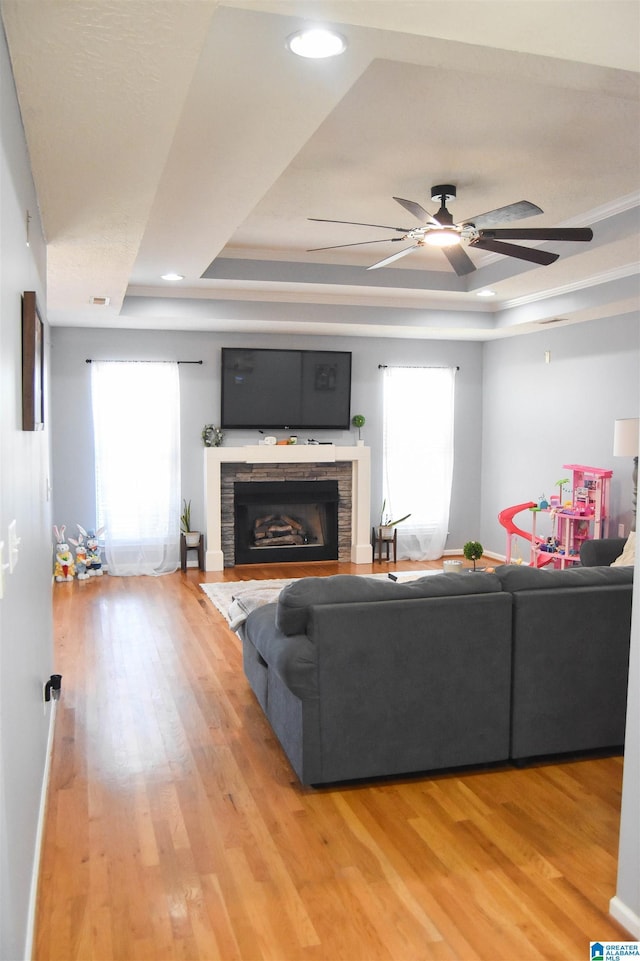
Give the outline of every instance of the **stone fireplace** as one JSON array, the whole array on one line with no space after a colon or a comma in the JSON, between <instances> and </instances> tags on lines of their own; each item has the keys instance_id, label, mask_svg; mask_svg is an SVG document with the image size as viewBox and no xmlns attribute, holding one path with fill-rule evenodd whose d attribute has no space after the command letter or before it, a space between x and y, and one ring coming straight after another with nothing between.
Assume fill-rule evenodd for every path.
<instances>
[{"instance_id":1,"label":"stone fireplace","mask_svg":"<svg viewBox=\"0 0 640 961\"><path fill-rule=\"evenodd\" d=\"M340 561L361 564L371 562L370 521L370 471L369 448L336 447L332 445L259 445L234 448L206 448L205 454L206 512L207 516L205 570L219 570L241 563L263 563L329 559L329 553ZM304 544L282 544L255 549L243 542L238 557L236 492L246 502L241 511L242 523L250 513L252 526L258 520L263 522L261 534L270 527L297 541L300 536ZM264 483L284 494L287 485L293 500L270 500L271 493L258 510ZM305 490L306 485L320 484L315 497ZM288 526L294 528L297 523L304 529L302 533L283 530ZM311 501L314 506L297 511L305 501ZM328 485L337 493L327 497ZM271 514L276 515L270 523L263 519ZM293 548L293 553L285 552L285 548Z\"/></svg>"}]
</instances>

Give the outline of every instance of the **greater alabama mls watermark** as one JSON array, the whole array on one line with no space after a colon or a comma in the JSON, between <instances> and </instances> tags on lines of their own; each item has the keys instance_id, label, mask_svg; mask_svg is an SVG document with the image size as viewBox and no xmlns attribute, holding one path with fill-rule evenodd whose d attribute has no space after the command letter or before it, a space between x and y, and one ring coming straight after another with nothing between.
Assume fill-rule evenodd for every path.
<instances>
[{"instance_id":1,"label":"greater alabama mls watermark","mask_svg":"<svg viewBox=\"0 0 640 961\"><path fill-rule=\"evenodd\" d=\"M636 958L640 959L640 942L636 941L606 941L604 942L590 942L590 961L622 961L629 958Z\"/></svg>"}]
</instances>

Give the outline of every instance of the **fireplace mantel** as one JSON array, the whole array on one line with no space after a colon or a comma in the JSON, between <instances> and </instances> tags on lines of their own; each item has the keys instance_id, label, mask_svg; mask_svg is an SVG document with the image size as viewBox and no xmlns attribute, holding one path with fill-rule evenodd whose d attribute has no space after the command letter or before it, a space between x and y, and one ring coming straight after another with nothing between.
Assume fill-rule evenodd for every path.
<instances>
[{"instance_id":1,"label":"fireplace mantel","mask_svg":"<svg viewBox=\"0 0 640 961\"><path fill-rule=\"evenodd\" d=\"M205 485L206 541L205 567L207 571L221 571L224 567L224 562L221 541L221 464L260 464L325 463L350 462L352 467L351 562L355 564L369 564L372 560L370 517L370 448L362 446L352 447L329 445L252 445L241 447L221 447L205 448Z\"/></svg>"}]
</instances>

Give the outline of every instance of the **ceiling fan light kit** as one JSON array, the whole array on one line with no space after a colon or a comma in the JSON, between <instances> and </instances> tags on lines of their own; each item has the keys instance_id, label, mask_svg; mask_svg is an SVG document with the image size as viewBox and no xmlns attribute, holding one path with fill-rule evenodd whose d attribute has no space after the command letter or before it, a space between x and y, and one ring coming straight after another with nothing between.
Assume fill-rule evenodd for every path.
<instances>
[{"instance_id":1,"label":"ceiling fan light kit","mask_svg":"<svg viewBox=\"0 0 640 961\"><path fill-rule=\"evenodd\" d=\"M458 276L463 276L477 269L463 248L462 244L541 265L548 265L560 258L558 253L504 242L510 240L589 242L594 237L591 228L500 228L495 225L522 219L543 213L542 209L529 201L524 200L486 212L456 223L445 205L456 199L457 191L455 185L443 184L431 187L431 200L440 204L440 209L432 216L417 202L394 196L394 200L421 222L421 226L416 228L390 227L386 225L312 218L324 222L374 227L396 231L403 236L311 249L324 250L390 241L414 241L411 245L366 269L377 269L387 265L426 245L440 247Z\"/></svg>"},{"instance_id":2,"label":"ceiling fan light kit","mask_svg":"<svg viewBox=\"0 0 640 961\"><path fill-rule=\"evenodd\" d=\"M451 229L436 230L436 229L425 235L423 242L432 246L441 247L449 247L460 243L460 235Z\"/></svg>"}]
</instances>

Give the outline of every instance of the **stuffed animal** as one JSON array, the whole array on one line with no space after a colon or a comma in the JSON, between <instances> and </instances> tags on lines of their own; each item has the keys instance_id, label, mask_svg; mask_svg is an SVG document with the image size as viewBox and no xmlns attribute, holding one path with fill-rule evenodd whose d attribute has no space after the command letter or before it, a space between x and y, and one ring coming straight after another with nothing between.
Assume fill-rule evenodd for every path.
<instances>
[{"instance_id":1,"label":"stuffed animal","mask_svg":"<svg viewBox=\"0 0 640 961\"><path fill-rule=\"evenodd\" d=\"M69 538L69 543L73 544L75 549L75 559L76 575L79 580L89 579L90 575L87 570L87 550L84 544L84 535L80 533L78 539Z\"/></svg>"},{"instance_id":2,"label":"stuffed animal","mask_svg":"<svg viewBox=\"0 0 640 961\"><path fill-rule=\"evenodd\" d=\"M102 561L98 540L103 534L106 528L102 527L96 531L90 530L88 532L78 524L78 528L82 535L86 536L87 560L87 571L90 576L103 576Z\"/></svg>"},{"instance_id":3,"label":"stuffed animal","mask_svg":"<svg viewBox=\"0 0 640 961\"><path fill-rule=\"evenodd\" d=\"M55 525L53 529L57 541L56 548L56 556L54 572L54 577L57 582L67 581L72 581L75 573L75 567L72 554L70 549L64 538L65 527L64 525L59 528Z\"/></svg>"}]
</instances>

